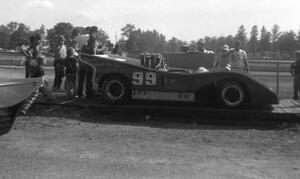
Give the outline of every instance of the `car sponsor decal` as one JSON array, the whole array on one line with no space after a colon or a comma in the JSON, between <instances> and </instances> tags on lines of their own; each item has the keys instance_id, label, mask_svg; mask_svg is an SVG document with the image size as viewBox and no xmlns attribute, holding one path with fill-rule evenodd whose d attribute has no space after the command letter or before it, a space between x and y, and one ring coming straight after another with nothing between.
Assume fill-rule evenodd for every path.
<instances>
[{"instance_id":1,"label":"car sponsor decal","mask_svg":"<svg viewBox=\"0 0 300 179\"><path fill-rule=\"evenodd\" d=\"M195 94L191 92L171 92L153 91L147 91L133 90L132 93L132 99L152 100L173 101L177 101L194 102L195 100Z\"/></svg>"}]
</instances>

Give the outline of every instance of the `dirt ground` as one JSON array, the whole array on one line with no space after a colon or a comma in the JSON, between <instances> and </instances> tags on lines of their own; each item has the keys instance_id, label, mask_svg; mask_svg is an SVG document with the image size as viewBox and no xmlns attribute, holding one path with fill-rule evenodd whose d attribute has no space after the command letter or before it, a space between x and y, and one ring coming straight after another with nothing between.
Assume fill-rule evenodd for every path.
<instances>
[{"instance_id":1,"label":"dirt ground","mask_svg":"<svg viewBox=\"0 0 300 179\"><path fill-rule=\"evenodd\" d=\"M0 178L10 178L14 179L23 178L98 178L219 178L291 178L300 179L300 125L282 126L278 128L268 128L257 126L231 126L191 124L168 122L159 122L161 117L157 116L149 116L145 114L105 114L89 110L63 109L54 107L45 109L36 107L31 109L29 115L18 117L12 130L6 135L0 137ZM23 77L19 70L0 69L0 76L7 78L7 74L11 74L10 78ZM265 81L271 80L267 76Z\"/></svg>"},{"instance_id":2,"label":"dirt ground","mask_svg":"<svg viewBox=\"0 0 300 179\"><path fill-rule=\"evenodd\" d=\"M0 137L0 178L128 178L234 178L238 179L245 178L300 178L300 127L296 125L292 126L269 129L258 127L252 127L224 126L159 122L159 116L155 120L144 114L103 114L89 111L67 110L52 108L43 109L33 108L27 116L18 117L12 131L6 135Z\"/></svg>"}]
</instances>

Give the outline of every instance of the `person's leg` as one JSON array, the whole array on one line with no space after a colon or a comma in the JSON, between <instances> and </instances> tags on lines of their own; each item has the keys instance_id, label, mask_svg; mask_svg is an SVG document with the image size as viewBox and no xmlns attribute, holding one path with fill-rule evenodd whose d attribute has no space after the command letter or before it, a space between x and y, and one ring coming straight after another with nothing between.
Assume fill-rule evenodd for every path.
<instances>
[{"instance_id":1,"label":"person's leg","mask_svg":"<svg viewBox=\"0 0 300 179\"><path fill-rule=\"evenodd\" d=\"M61 85L65 76L66 76L65 71L65 66L62 61L60 64L60 88L61 86Z\"/></svg>"},{"instance_id":2,"label":"person's leg","mask_svg":"<svg viewBox=\"0 0 300 179\"><path fill-rule=\"evenodd\" d=\"M66 80L69 82L65 84L68 85L68 89L69 95L70 97L74 97L75 96L76 88L76 74L71 74L67 76L66 75Z\"/></svg>"},{"instance_id":3,"label":"person's leg","mask_svg":"<svg viewBox=\"0 0 300 179\"><path fill-rule=\"evenodd\" d=\"M83 96L83 88L85 76L85 70L81 67L78 73L78 88L77 93L79 97Z\"/></svg>"},{"instance_id":4,"label":"person's leg","mask_svg":"<svg viewBox=\"0 0 300 179\"><path fill-rule=\"evenodd\" d=\"M70 87L72 95L73 98L75 96L76 88L76 74L74 74L76 73L72 74L70 81Z\"/></svg>"},{"instance_id":5,"label":"person's leg","mask_svg":"<svg viewBox=\"0 0 300 179\"><path fill-rule=\"evenodd\" d=\"M57 84L57 88L60 89L61 89L62 80L63 76L63 69L61 64L59 64L58 67L58 71Z\"/></svg>"},{"instance_id":6,"label":"person's leg","mask_svg":"<svg viewBox=\"0 0 300 179\"><path fill-rule=\"evenodd\" d=\"M298 93L300 90L300 74L299 74L297 75L296 76L296 96L298 99Z\"/></svg>"},{"instance_id":7,"label":"person's leg","mask_svg":"<svg viewBox=\"0 0 300 179\"><path fill-rule=\"evenodd\" d=\"M32 76L30 74L31 68L30 64L27 62L25 62L25 78L29 78Z\"/></svg>"},{"instance_id":8,"label":"person's leg","mask_svg":"<svg viewBox=\"0 0 300 179\"><path fill-rule=\"evenodd\" d=\"M53 89L58 89L58 80L59 66L58 67L57 62L54 62L54 78Z\"/></svg>"},{"instance_id":9,"label":"person's leg","mask_svg":"<svg viewBox=\"0 0 300 179\"><path fill-rule=\"evenodd\" d=\"M73 84L74 86L73 85L74 96L78 95L77 94L78 84L78 71L76 74L75 72Z\"/></svg>"},{"instance_id":10,"label":"person's leg","mask_svg":"<svg viewBox=\"0 0 300 179\"><path fill-rule=\"evenodd\" d=\"M65 84L65 89L68 97L71 97L72 95L71 88L71 84L70 79L71 81L71 76L70 75L66 75Z\"/></svg>"},{"instance_id":11,"label":"person's leg","mask_svg":"<svg viewBox=\"0 0 300 179\"><path fill-rule=\"evenodd\" d=\"M299 84L298 80L299 82L299 78L297 74L295 77L294 75L293 84L294 89L293 93L294 91L293 99L298 99Z\"/></svg>"},{"instance_id":12,"label":"person's leg","mask_svg":"<svg viewBox=\"0 0 300 179\"><path fill-rule=\"evenodd\" d=\"M87 70L86 85L86 93L87 97L93 97L95 95L93 89L93 81L94 71L92 67L88 65L87 66Z\"/></svg>"}]
</instances>

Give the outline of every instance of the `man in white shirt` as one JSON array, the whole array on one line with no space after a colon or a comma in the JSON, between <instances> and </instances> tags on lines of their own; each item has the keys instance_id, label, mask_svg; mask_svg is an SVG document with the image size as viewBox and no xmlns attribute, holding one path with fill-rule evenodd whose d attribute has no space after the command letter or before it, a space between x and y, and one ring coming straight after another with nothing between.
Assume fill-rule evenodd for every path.
<instances>
[{"instance_id":1,"label":"man in white shirt","mask_svg":"<svg viewBox=\"0 0 300 179\"><path fill-rule=\"evenodd\" d=\"M54 63L55 75L53 87L54 91L56 89L60 89L62 81L62 79L65 75L65 70L64 61L67 55L67 49L64 43L65 43L65 39L63 35L60 35L58 39L58 46L55 51Z\"/></svg>"},{"instance_id":2,"label":"man in white shirt","mask_svg":"<svg viewBox=\"0 0 300 179\"><path fill-rule=\"evenodd\" d=\"M241 46L241 42L239 41L238 40L235 44L235 48L231 53L229 60L229 65L234 69L239 69L248 72L249 70L249 68L247 58L247 53L243 50L242 50L240 46Z\"/></svg>"}]
</instances>

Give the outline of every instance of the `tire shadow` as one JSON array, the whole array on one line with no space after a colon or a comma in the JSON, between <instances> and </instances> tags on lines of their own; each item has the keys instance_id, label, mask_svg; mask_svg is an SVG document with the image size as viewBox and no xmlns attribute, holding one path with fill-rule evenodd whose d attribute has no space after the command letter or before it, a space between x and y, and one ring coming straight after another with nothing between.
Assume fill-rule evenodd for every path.
<instances>
[{"instance_id":1,"label":"tire shadow","mask_svg":"<svg viewBox=\"0 0 300 179\"><path fill-rule=\"evenodd\" d=\"M203 129L210 130L245 130L249 129L268 130L281 129L298 128L299 124L297 123L290 123L283 120L271 121L264 122L259 120L248 121L244 118L234 118L226 117L218 118L196 115L182 111L177 111L173 113L156 112L138 111L121 111L117 112L104 110L104 111L92 107L84 108L77 106L66 106L46 105L34 104L27 115L30 116L56 117L61 118L66 118L83 122L107 125L120 125L141 126L145 126L153 128L182 129L192 129L199 130Z\"/></svg>"}]
</instances>

